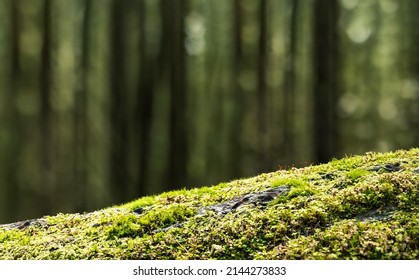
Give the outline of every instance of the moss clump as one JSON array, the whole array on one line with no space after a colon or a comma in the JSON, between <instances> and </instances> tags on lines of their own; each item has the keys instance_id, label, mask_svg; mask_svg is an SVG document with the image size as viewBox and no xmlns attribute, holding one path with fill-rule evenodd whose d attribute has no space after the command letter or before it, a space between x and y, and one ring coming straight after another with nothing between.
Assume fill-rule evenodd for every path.
<instances>
[{"instance_id":1,"label":"moss clump","mask_svg":"<svg viewBox=\"0 0 419 280\"><path fill-rule=\"evenodd\" d=\"M367 170L359 169L355 169L350 171L346 174L346 176L351 182L355 183L362 179L364 177L368 174L368 172Z\"/></svg>"},{"instance_id":2,"label":"moss clump","mask_svg":"<svg viewBox=\"0 0 419 280\"><path fill-rule=\"evenodd\" d=\"M49 216L33 221L0 227L0 259L415 259L419 258L419 149L382 154L374 153L334 160L327 164L279 171L208 187L167 192L159 195L144 197L126 204L108 208L90 213ZM286 185L286 191L266 203L258 203L258 199L270 199L262 192ZM222 212L210 211L220 204L224 206Z\"/></svg>"}]
</instances>

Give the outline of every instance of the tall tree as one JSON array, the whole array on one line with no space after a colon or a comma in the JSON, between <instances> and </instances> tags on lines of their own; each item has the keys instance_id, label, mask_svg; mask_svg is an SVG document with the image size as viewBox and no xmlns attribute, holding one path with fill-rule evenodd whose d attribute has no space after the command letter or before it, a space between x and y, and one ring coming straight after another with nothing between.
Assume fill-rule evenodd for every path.
<instances>
[{"instance_id":1,"label":"tall tree","mask_svg":"<svg viewBox=\"0 0 419 280\"><path fill-rule=\"evenodd\" d=\"M113 0L111 7L111 31L110 41L111 39L110 87L111 87L109 100L110 112L110 168L110 179L111 191L115 202L122 202L128 197L128 145L128 130L126 78L127 73L125 71L126 67L125 46L126 34L124 26L125 12L126 1Z\"/></svg>"},{"instance_id":2,"label":"tall tree","mask_svg":"<svg viewBox=\"0 0 419 280\"><path fill-rule=\"evenodd\" d=\"M257 63L258 85L258 111L258 151L259 159L258 157L259 172L268 171L270 165L269 162L269 155L270 153L268 145L268 131L267 129L268 125L267 86L266 80L267 68L267 42L268 38L267 29L267 0L260 0L259 5L259 31L258 50Z\"/></svg>"},{"instance_id":3,"label":"tall tree","mask_svg":"<svg viewBox=\"0 0 419 280\"><path fill-rule=\"evenodd\" d=\"M157 62L155 58L148 55L146 31L147 25L147 18L146 5L145 1L140 1L139 4L139 46L139 76L139 80L137 92L136 117L136 123L138 124L137 135L137 139L139 146L139 176L137 190L138 195L145 195L147 192L146 188L149 170L149 163L151 134L151 127L153 119L153 99L154 91L155 73L154 73Z\"/></svg>"},{"instance_id":4,"label":"tall tree","mask_svg":"<svg viewBox=\"0 0 419 280\"><path fill-rule=\"evenodd\" d=\"M53 184L53 180L52 159L53 145L52 136L52 117L51 94L52 75L51 66L51 57L52 43L51 39L52 31L52 26L51 22L52 14L51 8L52 2L51 0L45 0L44 3L43 28L43 33L41 57L40 86L40 123L41 143L40 141L41 162L40 166L41 170L41 179L42 191L40 195L41 197L41 211L44 213L48 213L52 208Z\"/></svg>"},{"instance_id":5,"label":"tall tree","mask_svg":"<svg viewBox=\"0 0 419 280\"><path fill-rule=\"evenodd\" d=\"M76 204L75 209L80 212L86 210L86 190L88 186L88 166L87 162L88 158L88 122L87 118L88 102L88 84L89 70L90 38L91 10L91 1L89 0L84 2L82 23L81 36L81 52L80 73L78 77L80 80L80 85L76 89L75 95L74 122L74 150L75 154L74 165L74 178L76 198Z\"/></svg>"},{"instance_id":6,"label":"tall tree","mask_svg":"<svg viewBox=\"0 0 419 280\"><path fill-rule=\"evenodd\" d=\"M314 148L315 160L318 162L326 162L336 155L338 148L337 111L337 103L339 91L339 38L338 33L339 3L335 0L316 0L314 3L314 26L313 35L314 39L313 48L313 54L314 58L313 63L313 88L314 94L313 98L314 126Z\"/></svg>"},{"instance_id":7,"label":"tall tree","mask_svg":"<svg viewBox=\"0 0 419 280\"><path fill-rule=\"evenodd\" d=\"M10 142L7 143L8 149L5 149L4 151L8 164L3 167L5 174L6 183L4 185L6 190L4 203L6 212L16 214L18 209L19 197L19 183L18 176L16 169L19 165L19 160L20 148L22 147L21 124L21 120L17 105L18 87L21 76L20 61L20 50L21 46L20 39L20 22L21 18L20 7L20 1L11 1L11 8L10 12L11 26L10 34L11 38L11 45L10 50L11 54L10 59L10 90L5 91L9 110L7 113L9 119L14 121L8 123L8 128L10 135Z\"/></svg>"},{"instance_id":8,"label":"tall tree","mask_svg":"<svg viewBox=\"0 0 419 280\"><path fill-rule=\"evenodd\" d=\"M409 61L409 67L411 79L418 83L419 79L419 32L418 28L419 20L417 14L419 11L419 1L412 0L408 2L409 6L410 15L408 18L410 22L410 28L408 28L409 33L408 37L410 38L408 46L408 50L409 50L407 58ZM413 137L412 146L419 146L419 95L416 90L413 102L409 102L407 110L408 111L407 122L410 126L410 130L413 132L412 139Z\"/></svg>"},{"instance_id":9,"label":"tall tree","mask_svg":"<svg viewBox=\"0 0 419 280\"><path fill-rule=\"evenodd\" d=\"M233 34L232 55L233 81L233 94L232 92L233 105L231 109L231 116L229 136L229 144L228 149L229 153L228 158L228 167L230 168L229 175L234 178L241 177L242 151L242 137L241 139L242 130L244 97L242 88L240 84L240 79L243 63L243 36L242 32L243 20L243 8L240 0L234 0L233 5L233 26L232 30Z\"/></svg>"},{"instance_id":10,"label":"tall tree","mask_svg":"<svg viewBox=\"0 0 419 280\"><path fill-rule=\"evenodd\" d=\"M186 57L184 44L185 40L184 22L186 13L186 0L180 0L178 1L164 0L161 2L162 16L162 34L163 38L162 43L167 44L162 48L167 51L166 56L166 63L169 73L170 99L169 141L169 155L168 164L169 180L168 184L172 186L179 187L186 184L188 155L188 150L187 135L188 131L187 126L187 103L186 80Z\"/></svg>"},{"instance_id":11,"label":"tall tree","mask_svg":"<svg viewBox=\"0 0 419 280\"><path fill-rule=\"evenodd\" d=\"M282 145L283 149L282 153L286 161L292 161L295 151L294 142L295 144L294 124L295 126L294 117L295 97L296 93L295 89L296 75L296 70L295 68L297 56L298 14L299 0L290 0L290 6L291 10L290 14L288 43L288 47L286 61L286 66L284 72L284 87L282 113L282 127L283 141Z\"/></svg>"}]
</instances>

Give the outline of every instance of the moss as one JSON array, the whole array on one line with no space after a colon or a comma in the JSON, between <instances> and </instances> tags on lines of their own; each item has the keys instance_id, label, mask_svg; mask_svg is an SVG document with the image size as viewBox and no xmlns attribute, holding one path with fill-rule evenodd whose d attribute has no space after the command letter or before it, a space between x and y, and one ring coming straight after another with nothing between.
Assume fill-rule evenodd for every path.
<instances>
[{"instance_id":1,"label":"moss","mask_svg":"<svg viewBox=\"0 0 419 280\"><path fill-rule=\"evenodd\" d=\"M352 182L356 182L363 178L364 177L368 174L368 172L367 170L359 169L355 169L350 171L346 174L346 177Z\"/></svg>"},{"instance_id":2,"label":"moss","mask_svg":"<svg viewBox=\"0 0 419 280\"><path fill-rule=\"evenodd\" d=\"M33 222L0 227L0 259L415 259L419 258L419 175L416 171L419 165L419 148L407 151L403 150L385 154L373 153L333 160L327 164L278 171L257 176L190 190L183 189L140 198L127 204L115 206L89 213L60 214L53 216L47 216ZM250 203L222 214L211 211L201 211L206 207L238 200L250 194L285 185L291 188L267 204ZM142 208L137 214L132 211Z\"/></svg>"}]
</instances>

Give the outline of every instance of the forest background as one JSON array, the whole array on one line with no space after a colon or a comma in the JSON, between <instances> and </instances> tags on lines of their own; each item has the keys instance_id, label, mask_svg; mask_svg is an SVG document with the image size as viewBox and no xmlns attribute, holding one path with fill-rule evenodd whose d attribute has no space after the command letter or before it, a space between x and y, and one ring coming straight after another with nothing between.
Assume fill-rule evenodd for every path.
<instances>
[{"instance_id":1,"label":"forest background","mask_svg":"<svg viewBox=\"0 0 419 280\"><path fill-rule=\"evenodd\" d=\"M85 0L0 0L0 223L60 212L83 212L132 200L141 196L173 189L198 187L285 168L305 166L352 154L417 147L419 141L419 0Z\"/></svg>"}]
</instances>

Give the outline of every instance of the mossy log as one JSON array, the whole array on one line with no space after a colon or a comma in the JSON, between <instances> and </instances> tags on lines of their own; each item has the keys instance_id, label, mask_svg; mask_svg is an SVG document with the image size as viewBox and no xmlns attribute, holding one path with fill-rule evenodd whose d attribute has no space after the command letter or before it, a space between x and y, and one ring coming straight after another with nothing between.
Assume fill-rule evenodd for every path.
<instances>
[{"instance_id":1,"label":"mossy log","mask_svg":"<svg viewBox=\"0 0 419 280\"><path fill-rule=\"evenodd\" d=\"M61 214L0 226L0 259L419 259L419 149L386 153L367 153L361 156L348 157L325 164L266 173L252 178L241 179L209 187L173 191L154 196L147 196L123 205L115 206L89 213Z\"/></svg>"}]
</instances>

